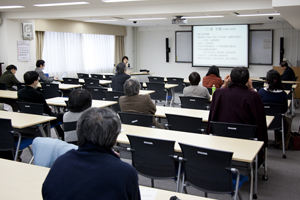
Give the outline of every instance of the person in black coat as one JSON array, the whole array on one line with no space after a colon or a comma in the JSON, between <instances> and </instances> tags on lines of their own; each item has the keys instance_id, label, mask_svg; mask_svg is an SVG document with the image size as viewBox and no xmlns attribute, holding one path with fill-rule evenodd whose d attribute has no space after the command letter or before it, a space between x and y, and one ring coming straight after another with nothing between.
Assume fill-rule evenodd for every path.
<instances>
[{"instance_id":1,"label":"person in black coat","mask_svg":"<svg viewBox=\"0 0 300 200\"><path fill-rule=\"evenodd\" d=\"M126 65L123 63L119 63L116 68L117 69L117 73L113 76L112 81L112 89L113 91L124 92L124 90L123 86L126 80L130 78L130 75L126 74Z\"/></svg>"},{"instance_id":2,"label":"person in black coat","mask_svg":"<svg viewBox=\"0 0 300 200\"><path fill-rule=\"evenodd\" d=\"M42 190L43 200L49 200L66 199L79 200L86 199L91 200L95 199L116 200L140 200L140 196L137 171L130 164L121 161L119 157L112 149L116 142L118 136L121 130L121 123L118 115L108 108L88 108L81 116L77 123L78 150L71 150L58 158L51 168L43 184Z\"/></svg>"},{"instance_id":3,"label":"person in black coat","mask_svg":"<svg viewBox=\"0 0 300 200\"><path fill-rule=\"evenodd\" d=\"M39 74L35 71L28 71L23 76L25 84L26 84L25 88L22 89L18 91L18 99L26 102L42 104L44 109L44 113L48 114L50 116L54 116L58 118L57 120L51 120L50 123L51 125L55 125L62 121L62 116L60 115L56 115L51 111L51 107L49 107L42 93L39 92L35 89L38 87L39 81ZM55 126L55 127L58 133L62 140L64 140L64 133L60 125Z\"/></svg>"},{"instance_id":4,"label":"person in black coat","mask_svg":"<svg viewBox=\"0 0 300 200\"><path fill-rule=\"evenodd\" d=\"M295 75L295 74L292 68L289 67L286 61L282 61L280 64L281 67L284 71L282 75L281 76L281 80L286 81L294 81Z\"/></svg>"}]
</instances>

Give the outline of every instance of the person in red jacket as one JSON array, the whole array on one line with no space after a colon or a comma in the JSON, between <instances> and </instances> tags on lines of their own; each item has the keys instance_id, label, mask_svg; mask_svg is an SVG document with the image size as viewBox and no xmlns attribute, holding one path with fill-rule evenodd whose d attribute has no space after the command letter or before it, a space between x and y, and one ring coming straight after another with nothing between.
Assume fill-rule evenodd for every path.
<instances>
[{"instance_id":1,"label":"person in red jacket","mask_svg":"<svg viewBox=\"0 0 300 200\"><path fill-rule=\"evenodd\" d=\"M223 84L223 82L219 74L219 68L216 66L214 65L210 67L206 75L203 79L203 83L202 83L204 87L211 88L212 88L214 84L216 88L220 88Z\"/></svg>"}]
</instances>

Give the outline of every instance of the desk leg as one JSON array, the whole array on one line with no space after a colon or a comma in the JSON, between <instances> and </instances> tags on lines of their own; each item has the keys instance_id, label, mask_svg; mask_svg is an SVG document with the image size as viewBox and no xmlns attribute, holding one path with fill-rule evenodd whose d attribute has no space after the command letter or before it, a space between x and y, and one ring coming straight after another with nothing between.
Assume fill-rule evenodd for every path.
<instances>
[{"instance_id":1,"label":"desk leg","mask_svg":"<svg viewBox=\"0 0 300 200\"><path fill-rule=\"evenodd\" d=\"M171 100L170 107L174 107L175 95L175 88L173 87L172 86L171 91L172 99Z\"/></svg>"},{"instance_id":2,"label":"desk leg","mask_svg":"<svg viewBox=\"0 0 300 200\"><path fill-rule=\"evenodd\" d=\"M291 101L291 107L292 117L296 116L294 114L294 97L292 96L294 96L293 92L294 94L294 89L291 89L292 97L292 101L291 99L292 103Z\"/></svg>"},{"instance_id":3,"label":"desk leg","mask_svg":"<svg viewBox=\"0 0 300 200\"><path fill-rule=\"evenodd\" d=\"M255 162L255 183L254 190L253 199L257 199L257 190L258 176L258 155L256 155Z\"/></svg>"},{"instance_id":4,"label":"desk leg","mask_svg":"<svg viewBox=\"0 0 300 200\"><path fill-rule=\"evenodd\" d=\"M42 125L38 126L39 130L40 131L42 136L45 137L50 137L50 122L47 122L47 126L46 124L47 128L47 135L45 132Z\"/></svg>"},{"instance_id":5,"label":"desk leg","mask_svg":"<svg viewBox=\"0 0 300 200\"><path fill-rule=\"evenodd\" d=\"M250 163L250 183L249 188L250 186L249 191L250 189L249 194L250 192L249 196L249 200L253 200L253 163Z\"/></svg>"}]
</instances>

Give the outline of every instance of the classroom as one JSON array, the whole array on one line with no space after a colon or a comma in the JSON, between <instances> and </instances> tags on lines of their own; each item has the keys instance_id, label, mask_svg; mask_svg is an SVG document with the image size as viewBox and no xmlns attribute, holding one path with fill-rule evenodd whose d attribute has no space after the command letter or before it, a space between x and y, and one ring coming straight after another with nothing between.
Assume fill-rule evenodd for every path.
<instances>
[{"instance_id":1,"label":"classroom","mask_svg":"<svg viewBox=\"0 0 300 200\"><path fill-rule=\"evenodd\" d=\"M226 0L222 1L214 0L153 0L117 2L108 2L97 0L87 0L90 4L49 7L36 7L32 5L38 2L32 0L24 1L18 0L12 0L8 2L0 2L0 62L3 74L7 65L12 64L17 66L18 70L15 76L23 82L23 73L35 69L36 61L43 58L37 58L38 41L35 34L31 40L23 40L23 23L31 23L34 31L60 32L109 35L114 42L119 38L124 41L123 55L116 56L115 44L112 49L109 61L98 60L94 67L85 71L76 71L76 69L64 68L65 63L59 63L61 70L47 71L55 61L45 59L46 63L45 73L59 77L65 72L72 78L79 72L88 73L115 73L115 67L124 55L128 56L131 67L130 72L138 72L142 69L148 69L153 76L170 77L179 77L187 79L191 72L197 72L204 77L209 67L193 67L191 62L176 62L176 31L191 31L193 25L215 25L248 24L250 30L273 30L272 53L272 64L249 64L248 68L251 77L265 77L267 72L274 67L278 67L280 62L281 40L284 40L283 46L284 52L283 57L294 67L300 66L300 38L299 34L300 26L300 2L293 0L257 0L253 1L247 0ZM292 172L293 179L291 185L284 182L274 184L274 188L266 185L269 181L258 180L258 200L261 194L266 199L282 199L287 195L291 199L296 199L295 191L286 194L289 187L295 190L295 182L299 182L299 172ZM288 159L282 159L280 150L270 149L270 163L281 167L273 169L270 165L269 178L281 174L275 181L280 181L284 175L284 171L275 171L279 169L284 170L286 166L290 170L297 169L298 155L297 151L287 151ZM29 41L29 61L18 61L18 41ZM219 18L187 18L187 24L172 24L172 20L179 16L217 16L218 14L224 16ZM295 108L295 116L293 120L292 131L298 131L299 125L299 110ZM220 68L220 75L223 79L233 68ZM249 198L249 184L242 189L242 197ZM169 61L166 63L166 39L168 39L170 48ZM173 190L173 184L162 182L157 186L160 188L165 185L168 190ZM139 177L139 184L149 186L149 179ZM26 6L23 8L3 9L1 6L8 6L15 5ZM257 16L237 17L237 15L258 14L268 13L264 16ZM204 197L204 193L188 189L191 194ZM208 195L210 198L223 199L223 196ZM268 195L272 190L278 191L278 195L272 194ZM54 3L48 0L43 0L38 3ZM259 170L259 180L263 173L263 169ZM86 68L92 65L87 62ZM144 18L151 18L148 20L139 20ZM96 22L96 20L105 20ZM265 188L267 192L263 192ZM274 13L274 15L267 14Z\"/></svg>"}]
</instances>

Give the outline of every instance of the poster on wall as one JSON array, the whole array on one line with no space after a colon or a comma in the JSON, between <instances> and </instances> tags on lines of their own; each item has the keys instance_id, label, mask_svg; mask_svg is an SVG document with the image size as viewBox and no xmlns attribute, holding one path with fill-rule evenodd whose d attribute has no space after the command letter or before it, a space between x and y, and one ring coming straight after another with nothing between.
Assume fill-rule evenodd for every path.
<instances>
[{"instance_id":1,"label":"poster on wall","mask_svg":"<svg viewBox=\"0 0 300 200\"><path fill-rule=\"evenodd\" d=\"M18 57L18 61L22 62L26 61L30 61L30 41L17 41L17 49Z\"/></svg>"}]
</instances>

